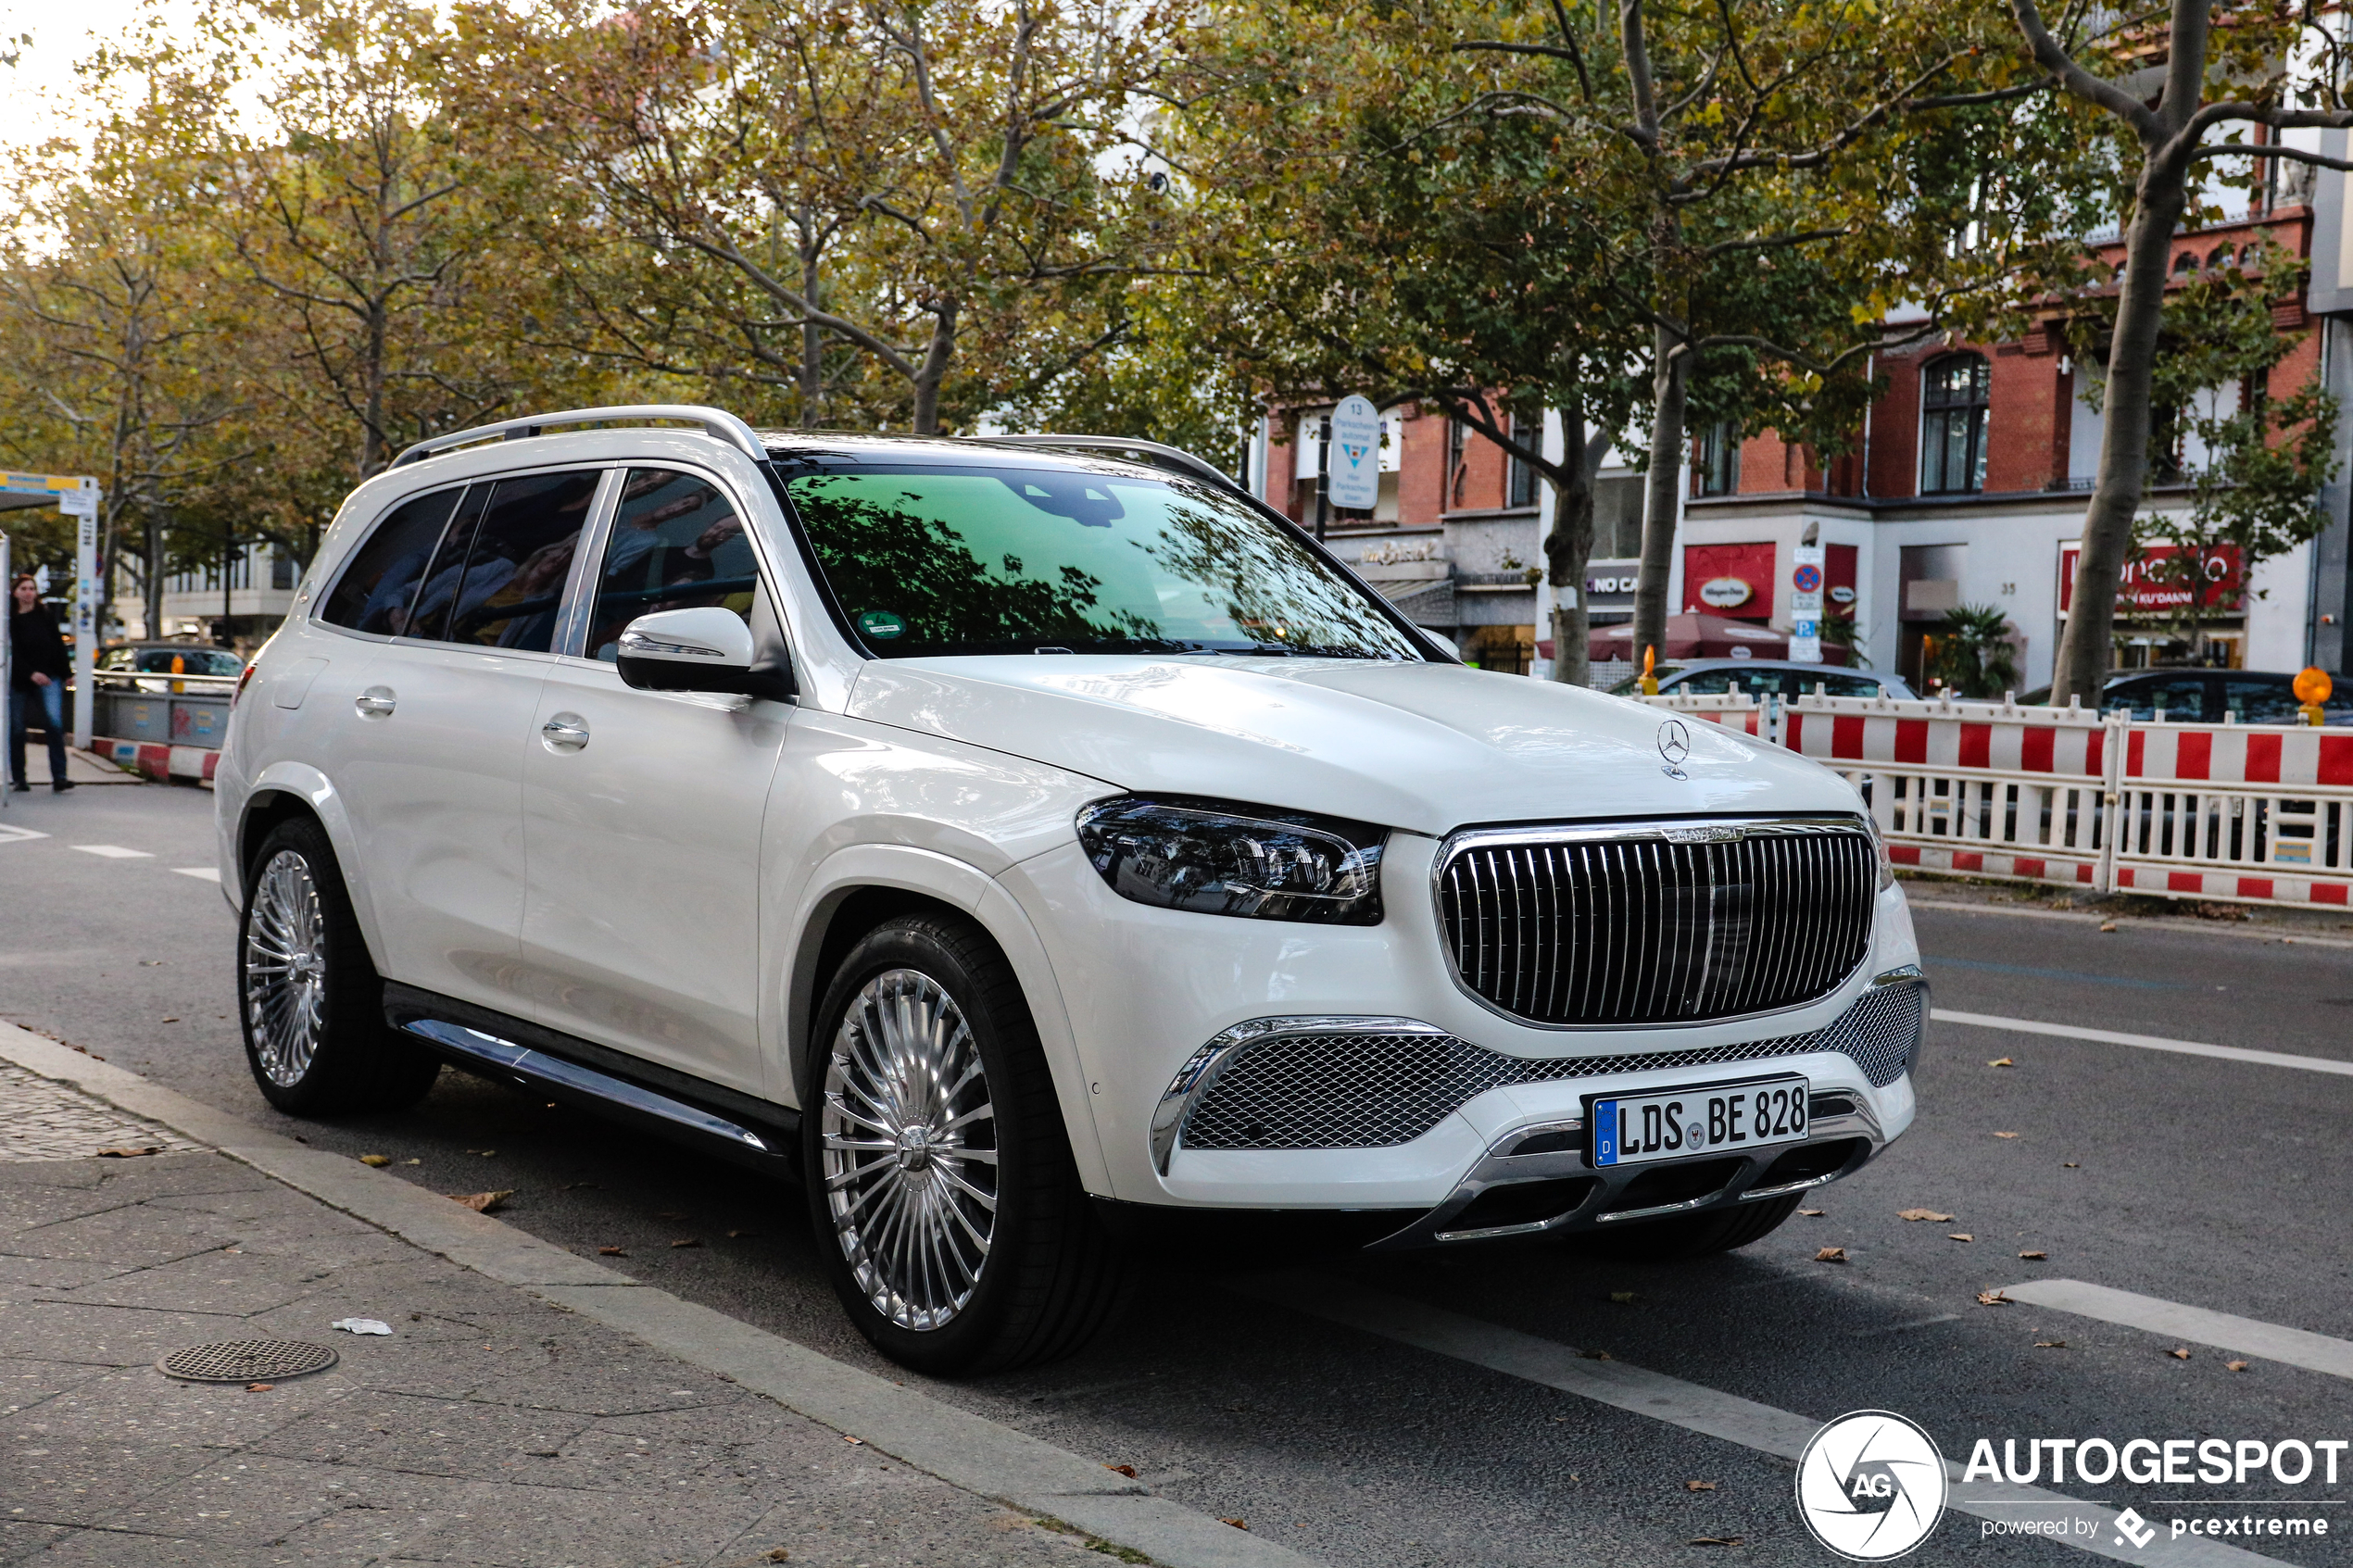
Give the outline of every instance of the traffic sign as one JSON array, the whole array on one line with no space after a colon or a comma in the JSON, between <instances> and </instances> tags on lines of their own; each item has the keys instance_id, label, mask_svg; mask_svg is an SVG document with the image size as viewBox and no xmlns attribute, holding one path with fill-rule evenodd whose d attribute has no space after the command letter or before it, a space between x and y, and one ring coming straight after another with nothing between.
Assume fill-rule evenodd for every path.
<instances>
[{"instance_id":1,"label":"traffic sign","mask_svg":"<svg viewBox=\"0 0 2353 1568\"><path fill-rule=\"evenodd\" d=\"M1328 495L1332 506L1371 510L1378 501L1381 424L1378 410L1369 399L1360 395L1352 395L1339 402L1331 416L1328 466Z\"/></svg>"},{"instance_id":2,"label":"traffic sign","mask_svg":"<svg viewBox=\"0 0 2353 1568\"><path fill-rule=\"evenodd\" d=\"M1818 626L1823 606L1822 589L1826 552L1823 546L1800 545L1793 549L1790 603L1793 629L1787 656L1793 662L1814 663L1823 662Z\"/></svg>"}]
</instances>

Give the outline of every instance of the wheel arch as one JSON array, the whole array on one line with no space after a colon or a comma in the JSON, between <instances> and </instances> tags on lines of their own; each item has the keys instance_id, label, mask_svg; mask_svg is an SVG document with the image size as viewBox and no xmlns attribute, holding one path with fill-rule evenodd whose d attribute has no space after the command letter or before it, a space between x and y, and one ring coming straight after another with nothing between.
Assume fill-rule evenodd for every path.
<instances>
[{"instance_id":1,"label":"wheel arch","mask_svg":"<svg viewBox=\"0 0 2353 1568\"><path fill-rule=\"evenodd\" d=\"M373 963L382 973L384 955L368 883L359 872L358 839L344 801L324 774L306 764L282 761L265 770L248 789L240 809L234 843L235 902L242 910L254 857L271 831L288 819L306 816L321 824L335 854L338 871Z\"/></svg>"},{"instance_id":2,"label":"wheel arch","mask_svg":"<svg viewBox=\"0 0 2353 1568\"><path fill-rule=\"evenodd\" d=\"M811 1105L814 1016L829 977L859 939L888 919L929 909L976 923L1013 970L1052 1075L1067 1137L1083 1184L1090 1193L1109 1193L1109 1173L1094 1124L1086 1073L1048 953L1025 910L995 879L968 863L933 851L892 845L861 845L839 849L820 866L792 928L798 936L785 964L781 1049L795 1105Z\"/></svg>"}]
</instances>

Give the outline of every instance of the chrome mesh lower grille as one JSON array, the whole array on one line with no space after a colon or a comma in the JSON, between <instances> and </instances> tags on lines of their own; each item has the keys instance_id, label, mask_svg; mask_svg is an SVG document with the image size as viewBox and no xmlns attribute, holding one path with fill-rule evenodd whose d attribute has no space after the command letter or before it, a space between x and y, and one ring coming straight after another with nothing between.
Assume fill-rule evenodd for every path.
<instances>
[{"instance_id":1,"label":"chrome mesh lower grille","mask_svg":"<svg viewBox=\"0 0 2353 1568\"><path fill-rule=\"evenodd\" d=\"M1181 1145L1195 1149L1293 1149L1390 1147L1413 1141L1479 1093L1498 1086L1646 1071L1754 1061L1828 1050L1849 1055L1876 1088L1891 1084L1906 1070L1920 1038L1926 1008L1923 987L1907 983L1869 991L1831 1025L1816 1033L1714 1047L1558 1060L1510 1058L1453 1036L1331 1033L1272 1036L1226 1066L1183 1124Z\"/></svg>"}]
</instances>

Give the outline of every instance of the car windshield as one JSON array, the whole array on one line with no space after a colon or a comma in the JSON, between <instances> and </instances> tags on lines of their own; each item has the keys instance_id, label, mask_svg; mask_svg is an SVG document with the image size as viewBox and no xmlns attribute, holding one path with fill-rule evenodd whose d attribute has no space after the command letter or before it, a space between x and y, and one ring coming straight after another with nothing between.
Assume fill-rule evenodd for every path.
<instances>
[{"instance_id":1,"label":"car windshield","mask_svg":"<svg viewBox=\"0 0 2353 1568\"><path fill-rule=\"evenodd\" d=\"M867 651L883 658L1019 653L1245 653L1391 659L1421 658L1407 633L1361 588L1242 501L1194 482L1098 470L910 468L803 473L786 479L786 488L821 571Z\"/></svg>"}]
</instances>

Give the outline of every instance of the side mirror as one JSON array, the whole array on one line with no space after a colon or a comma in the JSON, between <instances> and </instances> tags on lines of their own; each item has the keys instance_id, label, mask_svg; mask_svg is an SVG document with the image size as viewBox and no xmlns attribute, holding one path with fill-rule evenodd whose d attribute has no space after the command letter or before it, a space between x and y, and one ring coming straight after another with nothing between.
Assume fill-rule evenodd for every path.
<instances>
[{"instance_id":1,"label":"side mirror","mask_svg":"<svg viewBox=\"0 0 2353 1568\"><path fill-rule=\"evenodd\" d=\"M750 675L756 649L751 631L741 617L724 607L709 606L654 612L631 621L617 641L617 669L623 683L635 689L748 695L755 684Z\"/></svg>"}]
</instances>

